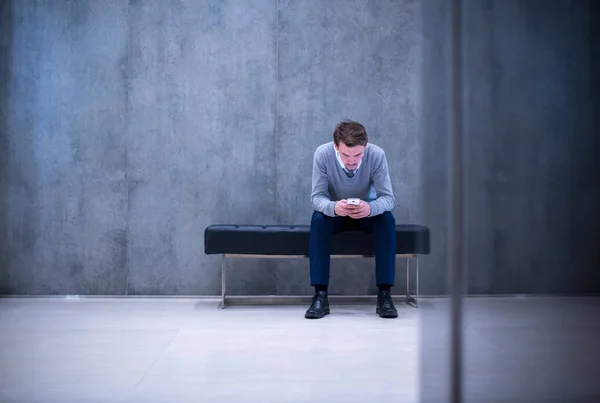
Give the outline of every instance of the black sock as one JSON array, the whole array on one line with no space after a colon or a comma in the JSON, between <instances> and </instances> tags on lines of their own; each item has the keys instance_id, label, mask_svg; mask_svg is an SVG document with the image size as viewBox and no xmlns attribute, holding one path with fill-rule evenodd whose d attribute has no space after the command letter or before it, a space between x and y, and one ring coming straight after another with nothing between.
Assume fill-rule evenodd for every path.
<instances>
[{"instance_id":1,"label":"black sock","mask_svg":"<svg viewBox=\"0 0 600 403\"><path fill-rule=\"evenodd\" d=\"M328 286L326 285L314 285L315 289L315 292L322 291L328 292Z\"/></svg>"},{"instance_id":2,"label":"black sock","mask_svg":"<svg viewBox=\"0 0 600 403\"><path fill-rule=\"evenodd\" d=\"M390 291L392 286L391 284L379 284L378 287L380 291Z\"/></svg>"}]
</instances>

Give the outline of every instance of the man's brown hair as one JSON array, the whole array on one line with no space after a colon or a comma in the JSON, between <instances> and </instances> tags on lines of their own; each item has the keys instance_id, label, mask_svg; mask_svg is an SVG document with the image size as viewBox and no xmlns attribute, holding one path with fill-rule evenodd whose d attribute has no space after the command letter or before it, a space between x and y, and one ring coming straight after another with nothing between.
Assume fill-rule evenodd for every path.
<instances>
[{"instance_id":1,"label":"man's brown hair","mask_svg":"<svg viewBox=\"0 0 600 403\"><path fill-rule=\"evenodd\" d=\"M339 147L340 142L344 143L347 147L366 146L368 140L368 136L365 127L361 124L357 122L349 120L345 120L337 124L333 134L334 143Z\"/></svg>"}]
</instances>

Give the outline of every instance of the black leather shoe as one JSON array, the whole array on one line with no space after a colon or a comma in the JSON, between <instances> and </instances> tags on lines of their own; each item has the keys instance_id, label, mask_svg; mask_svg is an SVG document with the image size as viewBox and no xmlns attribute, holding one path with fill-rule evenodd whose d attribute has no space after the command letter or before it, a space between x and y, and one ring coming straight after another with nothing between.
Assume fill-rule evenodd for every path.
<instances>
[{"instance_id":1,"label":"black leather shoe","mask_svg":"<svg viewBox=\"0 0 600 403\"><path fill-rule=\"evenodd\" d=\"M329 305L328 300L328 293L325 291L317 291L313 297L311 305L305 314L305 318L310 319L315 319L322 318L326 315L330 313Z\"/></svg>"},{"instance_id":2,"label":"black leather shoe","mask_svg":"<svg viewBox=\"0 0 600 403\"><path fill-rule=\"evenodd\" d=\"M385 318L394 318L398 317L397 311L393 303L390 291L383 291L379 290L377 296L377 305L376 312L380 317Z\"/></svg>"}]
</instances>

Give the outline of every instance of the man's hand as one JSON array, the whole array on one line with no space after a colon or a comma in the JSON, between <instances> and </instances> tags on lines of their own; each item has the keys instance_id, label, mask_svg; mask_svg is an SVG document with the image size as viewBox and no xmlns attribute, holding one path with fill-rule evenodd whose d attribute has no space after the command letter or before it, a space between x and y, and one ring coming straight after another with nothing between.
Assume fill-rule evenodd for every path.
<instances>
[{"instance_id":1,"label":"man's hand","mask_svg":"<svg viewBox=\"0 0 600 403\"><path fill-rule=\"evenodd\" d=\"M371 209L370 204L362 200L361 200L359 205L357 206L350 206L355 208L348 214L351 218L355 219L359 219L364 218L370 215L371 211Z\"/></svg>"},{"instance_id":2,"label":"man's hand","mask_svg":"<svg viewBox=\"0 0 600 403\"><path fill-rule=\"evenodd\" d=\"M335 203L334 211L337 216L348 216L354 209L358 207L359 206L352 205L348 205L346 199L344 199L339 201Z\"/></svg>"},{"instance_id":3,"label":"man's hand","mask_svg":"<svg viewBox=\"0 0 600 403\"><path fill-rule=\"evenodd\" d=\"M371 211L370 206L368 203L361 200L359 205L351 205L347 204L347 200L344 199L337 202L334 209L336 215L341 216L348 216L354 219L358 219L363 218L369 216Z\"/></svg>"}]
</instances>

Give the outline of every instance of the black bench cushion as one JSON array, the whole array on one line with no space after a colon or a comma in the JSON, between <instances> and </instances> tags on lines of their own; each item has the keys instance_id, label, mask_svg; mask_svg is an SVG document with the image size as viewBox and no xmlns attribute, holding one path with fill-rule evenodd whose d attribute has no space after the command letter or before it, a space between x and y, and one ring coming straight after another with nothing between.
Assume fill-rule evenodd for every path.
<instances>
[{"instance_id":1,"label":"black bench cushion","mask_svg":"<svg viewBox=\"0 0 600 403\"><path fill-rule=\"evenodd\" d=\"M309 225L224 225L220 224L208 226L205 230L204 242L205 254L240 254L263 255L309 255L309 237L310 229ZM396 254L428 254L430 249L429 242L429 229L425 226L405 224L396 226ZM348 231L339 233L332 238L332 255L374 255L373 236L365 232Z\"/></svg>"}]
</instances>

